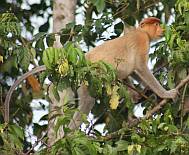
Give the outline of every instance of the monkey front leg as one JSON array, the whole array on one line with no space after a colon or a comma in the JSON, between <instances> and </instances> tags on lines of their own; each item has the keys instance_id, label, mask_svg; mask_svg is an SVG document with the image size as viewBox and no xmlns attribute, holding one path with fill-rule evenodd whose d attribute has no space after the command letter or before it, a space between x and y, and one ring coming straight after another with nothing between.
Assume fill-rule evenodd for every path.
<instances>
[{"instance_id":1,"label":"monkey front leg","mask_svg":"<svg viewBox=\"0 0 189 155\"><path fill-rule=\"evenodd\" d=\"M149 70L147 65L143 65L145 66L139 66L136 70L136 74L151 88L159 97L164 98L171 98L173 99L177 96L178 92L176 89L173 89L168 91L163 88L159 83L154 76L150 71L151 70Z\"/></svg>"},{"instance_id":2,"label":"monkey front leg","mask_svg":"<svg viewBox=\"0 0 189 155\"><path fill-rule=\"evenodd\" d=\"M80 111L75 112L73 117L68 126L71 130L74 130L79 128L79 127L82 123L82 116L80 115L84 114L88 115L91 110L93 107L95 103L95 99L91 97L87 88L85 85L82 85L78 90L78 95L80 99L79 101L79 105L78 110Z\"/></svg>"}]
</instances>

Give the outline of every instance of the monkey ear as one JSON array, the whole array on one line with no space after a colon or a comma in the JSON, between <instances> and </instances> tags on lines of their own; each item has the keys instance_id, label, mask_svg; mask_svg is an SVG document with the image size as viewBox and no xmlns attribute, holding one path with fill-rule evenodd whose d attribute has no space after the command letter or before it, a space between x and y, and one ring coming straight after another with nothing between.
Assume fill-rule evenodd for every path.
<instances>
[{"instance_id":1,"label":"monkey ear","mask_svg":"<svg viewBox=\"0 0 189 155\"><path fill-rule=\"evenodd\" d=\"M139 27L143 28L145 24L146 23L140 23Z\"/></svg>"}]
</instances>

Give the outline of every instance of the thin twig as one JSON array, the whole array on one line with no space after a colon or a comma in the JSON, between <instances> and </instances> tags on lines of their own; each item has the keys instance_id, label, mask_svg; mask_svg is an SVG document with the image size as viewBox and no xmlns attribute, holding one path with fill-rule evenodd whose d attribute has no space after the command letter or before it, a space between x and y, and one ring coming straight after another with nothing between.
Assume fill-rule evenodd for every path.
<instances>
[{"instance_id":1,"label":"thin twig","mask_svg":"<svg viewBox=\"0 0 189 155\"><path fill-rule=\"evenodd\" d=\"M25 155L29 155L34 149L38 144L39 142L43 142L42 141L45 137L47 134L47 132L45 132L45 134L41 136L42 137L38 139L29 150L25 153L23 154Z\"/></svg>"}]
</instances>

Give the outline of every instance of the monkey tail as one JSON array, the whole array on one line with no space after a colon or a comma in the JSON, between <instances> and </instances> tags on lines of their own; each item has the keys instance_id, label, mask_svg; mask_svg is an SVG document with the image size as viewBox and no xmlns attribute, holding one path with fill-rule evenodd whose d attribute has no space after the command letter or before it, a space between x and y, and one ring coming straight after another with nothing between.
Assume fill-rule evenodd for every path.
<instances>
[{"instance_id":1,"label":"monkey tail","mask_svg":"<svg viewBox=\"0 0 189 155\"><path fill-rule=\"evenodd\" d=\"M24 80L31 75L32 75L39 72L44 71L46 70L46 66L44 65L40 66L39 66L35 68L30 71L29 71L24 74L18 79L16 80L9 90L6 96L4 104L4 121L5 123L9 123L9 107L12 94L15 88Z\"/></svg>"}]
</instances>

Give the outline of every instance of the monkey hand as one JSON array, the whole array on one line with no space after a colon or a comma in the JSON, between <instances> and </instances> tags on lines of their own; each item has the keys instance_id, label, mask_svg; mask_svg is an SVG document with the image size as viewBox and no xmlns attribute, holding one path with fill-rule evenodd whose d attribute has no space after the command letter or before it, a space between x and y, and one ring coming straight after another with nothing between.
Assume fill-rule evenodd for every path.
<instances>
[{"instance_id":1,"label":"monkey hand","mask_svg":"<svg viewBox=\"0 0 189 155\"><path fill-rule=\"evenodd\" d=\"M174 100L175 100L178 94L178 90L176 89L172 89L170 90L165 93L163 98L170 98Z\"/></svg>"}]
</instances>

